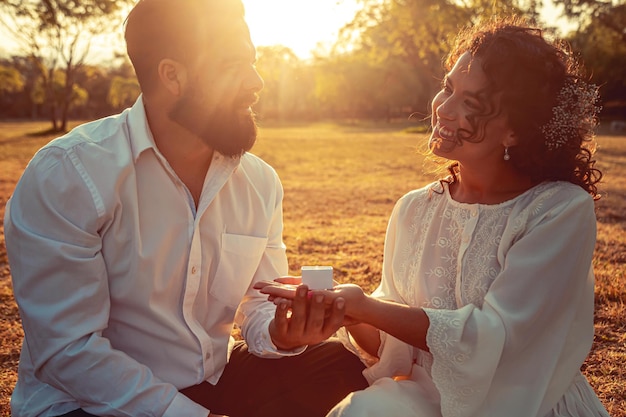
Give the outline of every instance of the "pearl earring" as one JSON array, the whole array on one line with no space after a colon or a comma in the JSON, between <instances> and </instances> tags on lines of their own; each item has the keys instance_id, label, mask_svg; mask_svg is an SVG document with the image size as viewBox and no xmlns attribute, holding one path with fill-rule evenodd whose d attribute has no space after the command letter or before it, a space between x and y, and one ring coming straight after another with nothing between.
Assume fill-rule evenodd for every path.
<instances>
[{"instance_id":1,"label":"pearl earring","mask_svg":"<svg viewBox=\"0 0 626 417\"><path fill-rule=\"evenodd\" d=\"M503 159L506 161L510 160L510 156L508 152L508 147L505 147L505 151L504 154Z\"/></svg>"}]
</instances>

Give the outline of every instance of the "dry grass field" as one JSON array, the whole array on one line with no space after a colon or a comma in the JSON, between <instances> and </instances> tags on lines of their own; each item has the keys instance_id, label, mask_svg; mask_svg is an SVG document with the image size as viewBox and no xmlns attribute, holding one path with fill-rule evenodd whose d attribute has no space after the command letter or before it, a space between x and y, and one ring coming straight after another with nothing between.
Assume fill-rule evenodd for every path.
<instances>
[{"instance_id":1,"label":"dry grass field","mask_svg":"<svg viewBox=\"0 0 626 417\"><path fill-rule=\"evenodd\" d=\"M284 239L287 245L291 272L298 273L300 265L311 264L333 265L338 281L358 283L371 291L380 277L384 236L387 220L395 201L408 190L419 187L435 178L417 151L425 139L425 134L405 133L403 125L352 124L348 125L327 124L295 125L261 126L259 142L253 151L275 167L282 179L285 191L284 211L285 223ZM596 296L596 335L592 352L582 369L613 417L626 417L626 280L626 137L601 135L599 139L598 166L604 170L603 197L597 204L599 234L595 259L597 281ZM9 417L9 399L15 380L22 334L17 309L11 292L10 273L4 243L3 229L0 222L0 417ZM52 137L32 134L48 127L46 123L0 123L0 220L4 213L4 207L23 169L34 152Z\"/></svg>"}]
</instances>

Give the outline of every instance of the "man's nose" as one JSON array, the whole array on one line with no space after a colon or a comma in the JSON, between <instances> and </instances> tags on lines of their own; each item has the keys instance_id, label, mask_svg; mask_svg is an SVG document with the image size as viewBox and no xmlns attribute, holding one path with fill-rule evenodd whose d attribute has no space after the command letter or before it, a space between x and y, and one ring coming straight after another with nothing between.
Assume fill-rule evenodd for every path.
<instances>
[{"instance_id":1,"label":"man's nose","mask_svg":"<svg viewBox=\"0 0 626 417\"><path fill-rule=\"evenodd\" d=\"M256 68L252 67L250 72L245 81L244 86L245 90L256 93L260 92L264 86L264 82L262 78L256 69Z\"/></svg>"}]
</instances>

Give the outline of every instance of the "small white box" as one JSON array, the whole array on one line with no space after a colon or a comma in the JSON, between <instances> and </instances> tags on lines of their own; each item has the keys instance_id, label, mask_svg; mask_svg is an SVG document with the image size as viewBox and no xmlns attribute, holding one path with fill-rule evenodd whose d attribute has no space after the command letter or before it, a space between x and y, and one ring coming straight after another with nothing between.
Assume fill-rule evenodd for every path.
<instances>
[{"instance_id":1,"label":"small white box","mask_svg":"<svg viewBox=\"0 0 626 417\"><path fill-rule=\"evenodd\" d=\"M332 266L302 266L301 271L302 283L307 285L310 290L315 290L330 289L334 286L333 277L333 270Z\"/></svg>"}]
</instances>

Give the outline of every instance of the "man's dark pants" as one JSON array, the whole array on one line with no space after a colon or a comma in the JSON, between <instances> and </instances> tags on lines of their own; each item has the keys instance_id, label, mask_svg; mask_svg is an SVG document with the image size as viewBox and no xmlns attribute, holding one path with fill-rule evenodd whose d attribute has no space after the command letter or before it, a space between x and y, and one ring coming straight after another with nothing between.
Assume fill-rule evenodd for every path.
<instances>
[{"instance_id":1,"label":"man's dark pants","mask_svg":"<svg viewBox=\"0 0 626 417\"><path fill-rule=\"evenodd\" d=\"M250 354L244 342L238 342L218 383L214 386L206 382L180 391L196 402L208 408L214 414L221 414L232 417L323 417L338 402L351 392L365 388L369 385L361 373L364 367L360 360L336 341L329 341L322 344L310 347L301 355L276 359L263 359ZM76 410L61 417L86 417L92 415L80 410Z\"/></svg>"}]
</instances>

